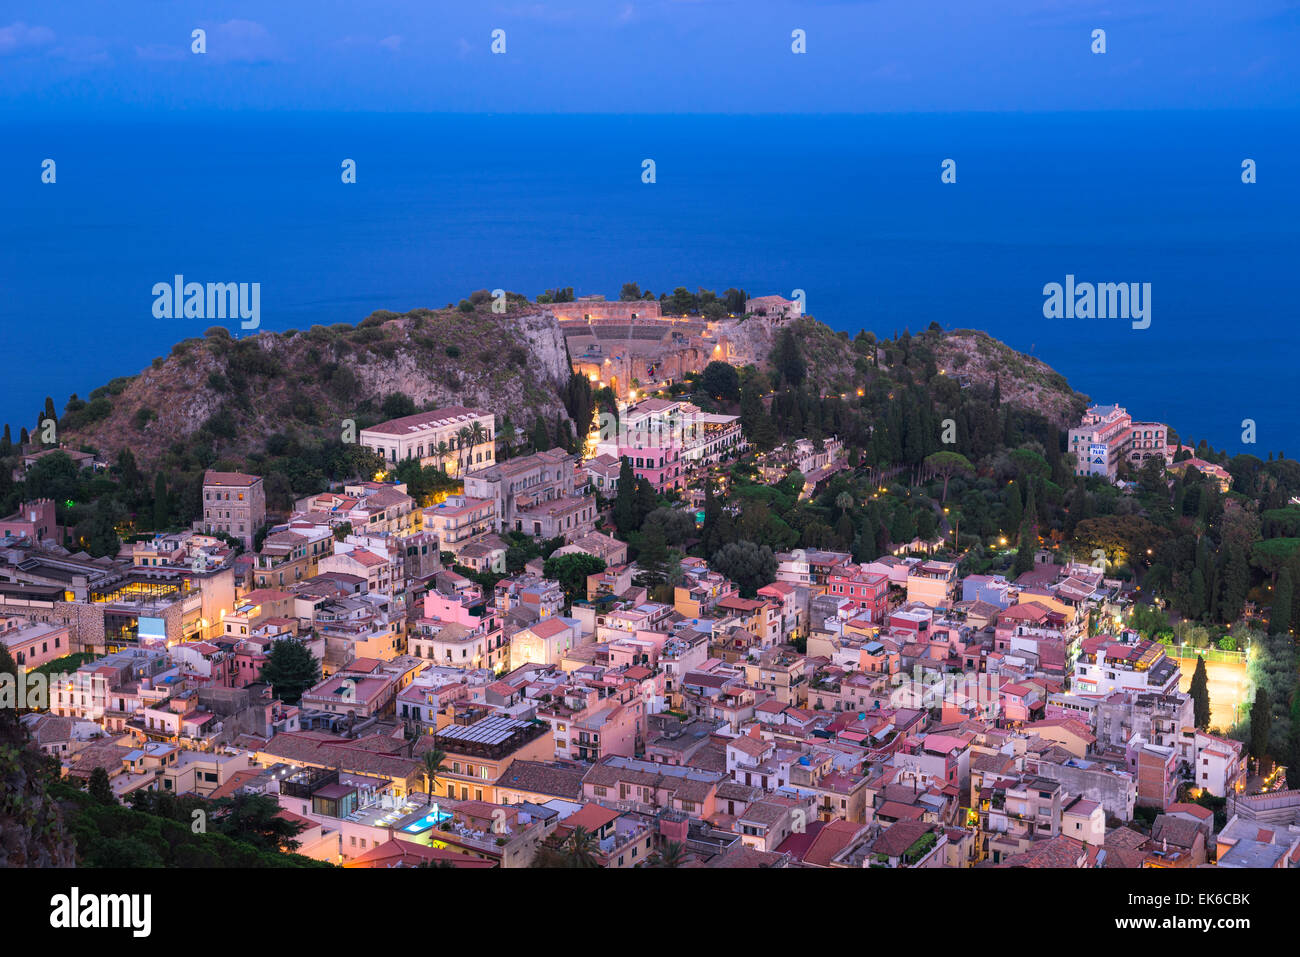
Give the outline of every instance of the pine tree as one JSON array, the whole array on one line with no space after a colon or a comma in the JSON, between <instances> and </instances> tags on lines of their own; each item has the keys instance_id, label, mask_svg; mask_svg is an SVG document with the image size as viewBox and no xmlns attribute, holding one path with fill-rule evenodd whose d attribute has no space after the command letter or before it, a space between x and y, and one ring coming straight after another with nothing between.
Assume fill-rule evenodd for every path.
<instances>
[{"instance_id":1,"label":"pine tree","mask_svg":"<svg viewBox=\"0 0 1300 957\"><path fill-rule=\"evenodd\" d=\"M591 387L591 381L588 376L575 372L571 376L566 386L564 399L566 408L576 425L576 432L579 437L584 439L589 432L594 415L595 403Z\"/></svg>"},{"instance_id":2,"label":"pine tree","mask_svg":"<svg viewBox=\"0 0 1300 957\"><path fill-rule=\"evenodd\" d=\"M88 791L92 798L102 804L111 804L116 803L116 798L105 768L97 767L92 770L88 784Z\"/></svg>"},{"instance_id":3,"label":"pine tree","mask_svg":"<svg viewBox=\"0 0 1300 957\"><path fill-rule=\"evenodd\" d=\"M1195 671L1189 687L1189 693L1192 699L1194 708L1194 723L1196 728L1203 730L1208 728L1211 711L1208 687L1208 676L1204 656L1198 656Z\"/></svg>"},{"instance_id":4,"label":"pine tree","mask_svg":"<svg viewBox=\"0 0 1300 957\"><path fill-rule=\"evenodd\" d=\"M767 449L771 447L769 443L775 430L772 425L770 416L764 407L761 394L756 383L749 381L741 389L740 418L743 432L754 446L760 449Z\"/></svg>"},{"instance_id":5,"label":"pine tree","mask_svg":"<svg viewBox=\"0 0 1300 957\"><path fill-rule=\"evenodd\" d=\"M261 670L261 679L272 687L273 694L288 704L297 704L303 692L321 680L320 661L312 656L307 646L296 639L287 638L276 641Z\"/></svg>"}]
</instances>

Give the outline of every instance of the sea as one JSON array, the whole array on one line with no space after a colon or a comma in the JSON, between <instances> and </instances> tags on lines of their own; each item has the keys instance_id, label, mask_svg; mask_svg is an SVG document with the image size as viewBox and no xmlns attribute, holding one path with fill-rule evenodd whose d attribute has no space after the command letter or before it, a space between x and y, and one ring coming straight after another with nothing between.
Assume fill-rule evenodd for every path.
<instances>
[{"instance_id":1,"label":"sea","mask_svg":"<svg viewBox=\"0 0 1300 957\"><path fill-rule=\"evenodd\" d=\"M221 323L244 336L240 320L155 317L155 283L260 283L260 329L281 330L360 320L373 311L445 306L480 288L536 294L554 286L616 298L624 281L658 293L680 286L805 297L807 311L834 328L889 336L930 326L980 329L1051 365L1096 403L1119 403L1139 419L1168 422L1181 437L1238 453L1300 455L1297 280L1300 276L1300 113L1262 111L829 115L578 115L185 113L6 119L0 132L0 422L32 427L47 395L58 405L168 353L173 343ZM1114 317L1046 317L1045 286L1072 283L1149 283L1149 325ZM344 182L347 160L355 164L355 182Z\"/></svg>"}]
</instances>

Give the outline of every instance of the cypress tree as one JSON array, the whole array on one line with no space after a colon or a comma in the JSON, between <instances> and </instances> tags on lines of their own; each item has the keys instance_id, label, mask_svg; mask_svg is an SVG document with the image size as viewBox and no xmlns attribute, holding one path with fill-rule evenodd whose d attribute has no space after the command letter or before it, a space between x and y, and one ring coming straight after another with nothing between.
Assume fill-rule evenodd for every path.
<instances>
[{"instance_id":1,"label":"cypress tree","mask_svg":"<svg viewBox=\"0 0 1300 957\"><path fill-rule=\"evenodd\" d=\"M1272 635L1288 633L1291 626L1293 594L1294 588L1290 568L1284 566L1279 574L1273 589L1273 599L1270 611L1268 633Z\"/></svg>"},{"instance_id":2,"label":"cypress tree","mask_svg":"<svg viewBox=\"0 0 1300 957\"><path fill-rule=\"evenodd\" d=\"M644 526L642 547L637 557L636 562L640 570L642 583L649 588L654 588L667 582L670 562L670 555L662 522L650 522Z\"/></svg>"},{"instance_id":3,"label":"cypress tree","mask_svg":"<svg viewBox=\"0 0 1300 957\"><path fill-rule=\"evenodd\" d=\"M1196 668L1190 684L1189 693L1192 699L1194 708L1194 723L1196 728L1204 730L1208 727L1211 713L1208 685L1208 676L1204 657L1198 655Z\"/></svg>"},{"instance_id":4,"label":"cypress tree","mask_svg":"<svg viewBox=\"0 0 1300 957\"><path fill-rule=\"evenodd\" d=\"M156 477L154 493L153 514L153 522L154 530L159 531L167 528L170 511L170 504L165 475L160 471Z\"/></svg>"},{"instance_id":5,"label":"cypress tree","mask_svg":"<svg viewBox=\"0 0 1300 957\"><path fill-rule=\"evenodd\" d=\"M1023 519L1023 507L1018 486L1013 481L1007 488L1004 494L1007 510L1006 529L1010 532L1019 530Z\"/></svg>"},{"instance_id":6,"label":"cypress tree","mask_svg":"<svg viewBox=\"0 0 1300 957\"><path fill-rule=\"evenodd\" d=\"M1262 763L1267 756L1272 719L1270 696L1265 689L1257 688L1250 714L1250 754Z\"/></svg>"},{"instance_id":7,"label":"cypress tree","mask_svg":"<svg viewBox=\"0 0 1300 957\"><path fill-rule=\"evenodd\" d=\"M1014 579L1033 568L1036 543L1031 533L1028 521L1022 526L1017 551L1012 570Z\"/></svg>"},{"instance_id":8,"label":"cypress tree","mask_svg":"<svg viewBox=\"0 0 1300 957\"><path fill-rule=\"evenodd\" d=\"M629 458L625 456L621 460L618 485L614 502L612 516L617 531L623 535L627 535L637 527L636 494L636 478Z\"/></svg>"},{"instance_id":9,"label":"cypress tree","mask_svg":"<svg viewBox=\"0 0 1300 957\"><path fill-rule=\"evenodd\" d=\"M1250 574L1249 561L1244 547L1238 543L1231 543L1228 548L1223 575L1223 591L1220 611L1224 620L1230 623L1238 620L1242 614L1245 600L1250 587Z\"/></svg>"},{"instance_id":10,"label":"cypress tree","mask_svg":"<svg viewBox=\"0 0 1300 957\"><path fill-rule=\"evenodd\" d=\"M534 426L531 435L531 441L536 452L548 450L551 446L550 438L542 417L539 413L535 419Z\"/></svg>"}]
</instances>

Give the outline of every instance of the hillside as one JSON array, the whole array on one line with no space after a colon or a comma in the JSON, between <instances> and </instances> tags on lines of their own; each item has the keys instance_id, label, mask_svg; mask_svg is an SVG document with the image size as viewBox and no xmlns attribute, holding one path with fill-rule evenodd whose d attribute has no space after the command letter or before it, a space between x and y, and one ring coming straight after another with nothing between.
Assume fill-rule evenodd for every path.
<instances>
[{"instance_id":1,"label":"hillside","mask_svg":"<svg viewBox=\"0 0 1300 957\"><path fill-rule=\"evenodd\" d=\"M239 462L262 451L271 435L337 441L348 419L358 430L385 418L384 400L395 394L407 395L418 409L457 404L490 408L527 431L539 417L549 426L565 414L558 394L571 373L564 338L552 313L517 296L500 315L485 302L467 313L457 309L376 312L357 325L341 324L234 339L222 327L183 341L138 375L120 377L69 404L60 424L62 441L72 447L91 446L110 458L128 447L143 468L155 467L170 453L196 452L202 461ZM968 386L999 387L1005 403L1039 413L1060 428L1074 423L1086 400L1049 366L975 330L931 331L890 341L833 330L812 317L771 324L757 318L720 321L716 328L734 363L764 366L781 332L791 329L806 361L809 383L822 394L848 393L880 376L923 384L938 370Z\"/></svg>"},{"instance_id":2,"label":"hillside","mask_svg":"<svg viewBox=\"0 0 1300 957\"><path fill-rule=\"evenodd\" d=\"M261 449L269 435L298 433L302 438L338 439L348 418L360 429L386 417L381 409L384 398L400 392L419 408L458 404L491 408L526 430L539 415L552 424L562 409L557 392L570 375L564 340L550 314L514 301L504 315L494 314L486 303L467 313L454 309L375 313L357 325L314 326L307 331L265 332L235 340L223 329L211 329L204 337L186 339L138 375L116 379L91 393L88 401L73 401L61 421L61 440L74 448L84 443L110 456L129 447L142 466L155 464L174 443L198 443L224 459L238 459Z\"/></svg>"},{"instance_id":3,"label":"hillside","mask_svg":"<svg viewBox=\"0 0 1300 957\"><path fill-rule=\"evenodd\" d=\"M770 323L754 318L718 322L717 335L728 343L734 363L763 366L783 328L792 329L806 362L809 382L821 393L847 393L879 374L925 382L925 356L932 356L936 368L966 384L992 389L997 382L1004 402L1040 414L1063 429L1075 425L1088 397L1073 391L1065 378L1041 361L1017 351L985 333L973 330L929 331L907 338L910 362L903 362L902 341L876 340L869 332L852 338L848 332L834 330L812 317L804 317L785 323ZM874 344L876 365L871 363Z\"/></svg>"},{"instance_id":4,"label":"hillside","mask_svg":"<svg viewBox=\"0 0 1300 957\"><path fill-rule=\"evenodd\" d=\"M1041 414L1063 429L1076 426L1089 397L1072 389L1066 379L1041 360L1021 353L983 332L962 329L943 332L935 347L936 359L942 369L991 387L996 379L999 384L1003 401Z\"/></svg>"}]
</instances>

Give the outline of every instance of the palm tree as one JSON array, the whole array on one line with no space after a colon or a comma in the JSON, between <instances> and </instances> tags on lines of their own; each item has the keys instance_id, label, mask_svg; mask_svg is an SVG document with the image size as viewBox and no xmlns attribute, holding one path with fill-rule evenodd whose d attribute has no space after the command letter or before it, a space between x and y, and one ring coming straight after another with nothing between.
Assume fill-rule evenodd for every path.
<instances>
[{"instance_id":1,"label":"palm tree","mask_svg":"<svg viewBox=\"0 0 1300 957\"><path fill-rule=\"evenodd\" d=\"M512 421L510 416L507 414L502 416L501 424L497 429L497 434L502 444L502 458L509 458L517 431Z\"/></svg>"},{"instance_id":2,"label":"palm tree","mask_svg":"<svg viewBox=\"0 0 1300 957\"><path fill-rule=\"evenodd\" d=\"M677 868L682 866L686 859L686 849L682 843L670 841L652 856L650 866L661 868Z\"/></svg>"},{"instance_id":3,"label":"palm tree","mask_svg":"<svg viewBox=\"0 0 1300 957\"><path fill-rule=\"evenodd\" d=\"M439 777L448 771L445 763L446 753L440 749L434 748L425 752L422 757L423 769L426 780L426 787L427 805L432 803L432 794L439 781Z\"/></svg>"},{"instance_id":4,"label":"palm tree","mask_svg":"<svg viewBox=\"0 0 1300 957\"><path fill-rule=\"evenodd\" d=\"M473 434L469 427L463 427L457 431L458 449L460 453L460 467L459 472L460 476L464 476L468 447Z\"/></svg>"},{"instance_id":5,"label":"palm tree","mask_svg":"<svg viewBox=\"0 0 1300 957\"><path fill-rule=\"evenodd\" d=\"M835 506L843 512L847 512L854 504L854 497L847 491L843 491L836 496L834 502Z\"/></svg>"},{"instance_id":6,"label":"palm tree","mask_svg":"<svg viewBox=\"0 0 1300 957\"><path fill-rule=\"evenodd\" d=\"M452 449L445 440L438 442L436 450L438 457L438 468L445 472L446 468L446 460Z\"/></svg>"},{"instance_id":7,"label":"palm tree","mask_svg":"<svg viewBox=\"0 0 1300 957\"><path fill-rule=\"evenodd\" d=\"M598 846L595 837L582 826L577 826L563 843L563 851L567 859L567 866L577 868L594 868L600 866L595 855Z\"/></svg>"},{"instance_id":8,"label":"palm tree","mask_svg":"<svg viewBox=\"0 0 1300 957\"><path fill-rule=\"evenodd\" d=\"M480 445L486 443L488 434L481 422L475 421L470 428L471 438L471 452Z\"/></svg>"}]
</instances>

